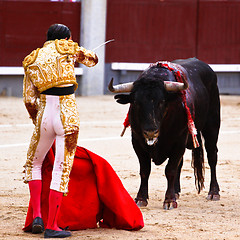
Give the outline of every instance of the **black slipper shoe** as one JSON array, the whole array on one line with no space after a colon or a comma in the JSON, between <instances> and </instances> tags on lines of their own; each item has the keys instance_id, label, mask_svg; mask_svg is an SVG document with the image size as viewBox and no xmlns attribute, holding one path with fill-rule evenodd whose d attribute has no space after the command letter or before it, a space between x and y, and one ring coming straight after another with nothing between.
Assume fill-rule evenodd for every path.
<instances>
[{"instance_id":1,"label":"black slipper shoe","mask_svg":"<svg viewBox=\"0 0 240 240\"><path fill-rule=\"evenodd\" d=\"M42 218L38 217L37 217L33 220L32 227L32 233L35 234L44 232L44 226Z\"/></svg>"},{"instance_id":2,"label":"black slipper shoe","mask_svg":"<svg viewBox=\"0 0 240 240\"><path fill-rule=\"evenodd\" d=\"M63 230L64 231L59 231L48 229L47 228L44 234L44 238L63 238L70 237L71 235L71 233L67 231Z\"/></svg>"}]
</instances>

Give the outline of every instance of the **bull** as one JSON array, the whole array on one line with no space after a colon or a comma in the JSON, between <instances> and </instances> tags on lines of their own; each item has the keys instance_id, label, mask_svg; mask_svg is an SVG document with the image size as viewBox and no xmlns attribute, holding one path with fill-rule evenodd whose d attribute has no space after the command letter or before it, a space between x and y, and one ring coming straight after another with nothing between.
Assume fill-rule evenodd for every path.
<instances>
[{"instance_id":1,"label":"bull","mask_svg":"<svg viewBox=\"0 0 240 240\"><path fill-rule=\"evenodd\" d=\"M135 199L138 206L147 206L149 197L148 192L148 182L151 170L151 160L157 165L159 165L168 160L165 170L165 174L167 179L167 188L163 205L164 209L171 209L177 207L177 199L181 191L180 184L180 175L183 162L183 156L186 149L192 149L192 165L194 169L195 183L198 193L204 188L204 155L202 137L203 137L211 174L210 185L207 199L212 200L220 200L219 187L216 175L217 156L218 151L217 144L220 125L220 101L216 75L209 65L195 58L176 60L172 62L159 62L152 64L144 71L140 75L136 81L129 83L113 85L113 78L110 82L108 87L111 92L120 94L113 96L119 104L124 104L130 103L128 117L131 128L132 144L135 152L139 160L141 181L139 190Z\"/></svg>"}]
</instances>

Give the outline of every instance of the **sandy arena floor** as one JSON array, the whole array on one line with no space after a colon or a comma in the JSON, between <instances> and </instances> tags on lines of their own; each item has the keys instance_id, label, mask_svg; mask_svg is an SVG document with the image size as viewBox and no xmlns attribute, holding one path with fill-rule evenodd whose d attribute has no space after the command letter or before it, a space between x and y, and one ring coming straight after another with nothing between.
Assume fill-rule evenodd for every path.
<instances>
[{"instance_id":1,"label":"sandy arena floor","mask_svg":"<svg viewBox=\"0 0 240 240\"><path fill-rule=\"evenodd\" d=\"M172 240L199 240L224 240L233 240L240 239L240 206L239 202L240 194L240 96L221 96L222 110L222 122L219 140L219 160L217 170L218 179L221 190L221 200L216 202L207 201L206 198L209 187L209 169L206 159L205 182L205 188L199 195L195 189L193 169L191 167L191 152L187 150L181 178L182 190L177 209L167 211L162 208L166 186L166 179L164 175L165 164L158 166L153 165L149 183L149 205L141 209L144 217L145 227L139 231L128 231L112 229L97 229L74 231L70 239L106 239L143 240L151 239ZM1 98L0 99L0 194L0 239L6 239L10 240L17 239L43 239L43 234L36 236L22 231L26 215L29 198L28 186L22 182L23 172L23 166L25 162L27 150L33 128L23 104L22 99L18 98ZM108 160L119 176L130 195L135 198L139 185L139 167L137 158L131 146L130 129L127 129L124 137L120 138L123 122L129 106L116 104L112 96L101 96L97 97L77 97L81 121L80 135L78 145L85 147Z\"/></svg>"}]
</instances>

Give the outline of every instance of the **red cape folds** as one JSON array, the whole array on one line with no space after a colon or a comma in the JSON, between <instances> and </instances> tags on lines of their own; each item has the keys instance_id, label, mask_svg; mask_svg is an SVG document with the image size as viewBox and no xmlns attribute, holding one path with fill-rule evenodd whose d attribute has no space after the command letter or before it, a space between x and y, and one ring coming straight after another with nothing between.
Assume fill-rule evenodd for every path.
<instances>
[{"instance_id":1,"label":"red cape folds","mask_svg":"<svg viewBox=\"0 0 240 240\"><path fill-rule=\"evenodd\" d=\"M107 161L101 157L82 147L77 147L72 170L70 175L69 192L63 199L60 210L58 225L62 228L69 227L69 230L78 230L97 227L99 222L100 227L103 227L130 230L140 230L144 225L142 214L140 210L124 187L121 181L113 169ZM54 160L54 145L45 158L42 169L43 180L41 204L42 206L42 216L45 227L47 222L48 208L49 188L51 180L52 169ZM25 224L24 231L31 231L32 219L32 211L31 202L30 200Z\"/></svg>"}]
</instances>

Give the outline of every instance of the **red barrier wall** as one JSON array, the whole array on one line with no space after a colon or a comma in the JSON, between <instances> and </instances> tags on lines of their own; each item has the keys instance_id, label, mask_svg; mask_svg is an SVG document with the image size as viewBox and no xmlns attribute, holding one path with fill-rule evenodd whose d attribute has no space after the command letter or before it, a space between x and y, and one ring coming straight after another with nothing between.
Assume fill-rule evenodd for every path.
<instances>
[{"instance_id":1,"label":"red barrier wall","mask_svg":"<svg viewBox=\"0 0 240 240\"><path fill-rule=\"evenodd\" d=\"M34 1L30 2L26 1L1 1L0 4L0 66L21 66L23 58L33 50L39 47L41 47L46 40L46 33L49 26L55 23L62 23L68 26L73 33L73 40L78 41L79 43L80 33L80 3L54 2L46 2Z\"/></svg>"},{"instance_id":2,"label":"red barrier wall","mask_svg":"<svg viewBox=\"0 0 240 240\"><path fill-rule=\"evenodd\" d=\"M167 0L163 1L155 0L112 0L108 1L107 22L107 39L115 38L115 42L108 45L106 49L106 62L112 62L116 61L121 62L152 62L163 59L172 60L176 58L185 58L191 56L195 56L196 44L196 26L197 0Z\"/></svg>"},{"instance_id":3,"label":"red barrier wall","mask_svg":"<svg viewBox=\"0 0 240 240\"><path fill-rule=\"evenodd\" d=\"M208 63L240 63L240 0L108 0L107 5L107 15L106 40L115 38L115 41L106 45L106 62L154 62L158 60L172 60L178 58L196 57ZM45 40L46 31L51 24L58 22L68 25L71 29L73 33L73 40L79 42L80 30L80 24L81 2L53 2L36 0L30 2L26 0L10 1L4 1L0 0L0 66L20 66L24 57L34 49L42 46Z\"/></svg>"},{"instance_id":4,"label":"red barrier wall","mask_svg":"<svg viewBox=\"0 0 240 240\"><path fill-rule=\"evenodd\" d=\"M198 58L208 62L209 63L227 63L229 64L240 63L240 1L238 0L211 1L207 0L199 0L199 6L198 31L197 54Z\"/></svg>"},{"instance_id":5,"label":"red barrier wall","mask_svg":"<svg viewBox=\"0 0 240 240\"><path fill-rule=\"evenodd\" d=\"M166 0L162 1L156 0L108 0L107 39L115 38L116 41L106 47L106 62L153 62L159 60L172 60L178 58L198 57L200 59L209 63L223 63L227 64L234 63L240 63L240 0Z\"/></svg>"}]
</instances>

